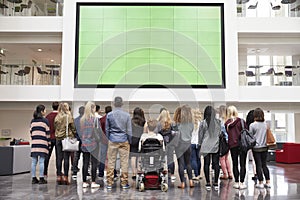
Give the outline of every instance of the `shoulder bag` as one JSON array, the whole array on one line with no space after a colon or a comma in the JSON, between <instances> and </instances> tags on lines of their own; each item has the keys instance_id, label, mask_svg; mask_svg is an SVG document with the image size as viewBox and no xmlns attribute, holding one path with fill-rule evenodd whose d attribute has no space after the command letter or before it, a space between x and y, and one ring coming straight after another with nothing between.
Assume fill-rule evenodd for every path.
<instances>
[{"instance_id":1,"label":"shoulder bag","mask_svg":"<svg viewBox=\"0 0 300 200\"><path fill-rule=\"evenodd\" d=\"M66 139L65 137L62 141L62 150L65 151L72 152L79 151L79 142L76 137L73 138L69 137L68 132L69 127L67 126L69 126L68 121L68 116L67 114L66 131Z\"/></svg>"},{"instance_id":2,"label":"shoulder bag","mask_svg":"<svg viewBox=\"0 0 300 200\"><path fill-rule=\"evenodd\" d=\"M271 128L267 128L266 135L266 142L268 147L271 148L276 148L277 146L276 141L273 134L272 133L270 129Z\"/></svg>"}]
</instances>

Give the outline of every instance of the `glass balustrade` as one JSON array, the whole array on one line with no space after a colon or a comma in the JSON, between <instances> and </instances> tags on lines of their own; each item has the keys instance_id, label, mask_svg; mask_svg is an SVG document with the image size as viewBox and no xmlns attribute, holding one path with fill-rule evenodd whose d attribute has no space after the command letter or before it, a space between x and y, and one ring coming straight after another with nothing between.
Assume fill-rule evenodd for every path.
<instances>
[{"instance_id":1,"label":"glass balustrade","mask_svg":"<svg viewBox=\"0 0 300 200\"><path fill-rule=\"evenodd\" d=\"M62 16L63 12L64 0L1 0L0 5L0 15L3 16Z\"/></svg>"},{"instance_id":2,"label":"glass balustrade","mask_svg":"<svg viewBox=\"0 0 300 200\"><path fill-rule=\"evenodd\" d=\"M300 0L237 0L237 16L242 17L300 17Z\"/></svg>"},{"instance_id":3,"label":"glass balustrade","mask_svg":"<svg viewBox=\"0 0 300 200\"><path fill-rule=\"evenodd\" d=\"M61 66L57 64L34 65L26 64L1 64L0 67L0 81L1 85L60 85L61 73Z\"/></svg>"},{"instance_id":4,"label":"glass balustrade","mask_svg":"<svg viewBox=\"0 0 300 200\"><path fill-rule=\"evenodd\" d=\"M239 77L239 85L242 86L296 86L300 86L300 66L280 65L251 65L247 66L241 66L240 69L246 69L244 70L240 70L238 75Z\"/></svg>"}]
</instances>

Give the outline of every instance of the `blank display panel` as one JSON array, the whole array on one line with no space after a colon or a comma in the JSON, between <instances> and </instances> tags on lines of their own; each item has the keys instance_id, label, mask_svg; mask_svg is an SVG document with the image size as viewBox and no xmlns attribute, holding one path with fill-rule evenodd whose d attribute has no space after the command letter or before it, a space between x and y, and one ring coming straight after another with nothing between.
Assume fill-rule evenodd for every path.
<instances>
[{"instance_id":1,"label":"blank display panel","mask_svg":"<svg viewBox=\"0 0 300 200\"><path fill-rule=\"evenodd\" d=\"M76 34L75 87L92 88L98 87L102 88L121 87L143 87L156 88L163 87L182 88L186 87L203 88L225 88L224 47L223 4L176 3L77 3Z\"/></svg>"}]
</instances>

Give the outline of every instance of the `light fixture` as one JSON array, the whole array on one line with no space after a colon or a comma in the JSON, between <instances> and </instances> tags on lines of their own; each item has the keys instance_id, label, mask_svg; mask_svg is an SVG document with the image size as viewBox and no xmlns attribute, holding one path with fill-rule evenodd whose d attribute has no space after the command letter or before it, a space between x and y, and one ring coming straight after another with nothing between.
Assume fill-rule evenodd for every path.
<instances>
[{"instance_id":1,"label":"light fixture","mask_svg":"<svg viewBox=\"0 0 300 200\"><path fill-rule=\"evenodd\" d=\"M42 52L42 49L40 48L37 49L38 52Z\"/></svg>"},{"instance_id":2,"label":"light fixture","mask_svg":"<svg viewBox=\"0 0 300 200\"><path fill-rule=\"evenodd\" d=\"M54 62L54 60L52 59L49 61Z\"/></svg>"}]
</instances>

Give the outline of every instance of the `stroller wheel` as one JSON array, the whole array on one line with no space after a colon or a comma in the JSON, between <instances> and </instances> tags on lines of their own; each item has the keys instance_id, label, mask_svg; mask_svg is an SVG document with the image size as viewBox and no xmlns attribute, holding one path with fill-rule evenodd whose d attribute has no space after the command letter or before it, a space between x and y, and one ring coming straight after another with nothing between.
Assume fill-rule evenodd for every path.
<instances>
[{"instance_id":1,"label":"stroller wheel","mask_svg":"<svg viewBox=\"0 0 300 200\"><path fill-rule=\"evenodd\" d=\"M142 192L145 190L144 185L144 183L139 183L139 191Z\"/></svg>"},{"instance_id":2,"label":"stroller wheel","mask_svg":"<svg viewBox=\"0 0 300 200\"><path fill-rule=\"evenodd\" d=\"M168 185L165 183L164 182L161 186L161 190L164 192L167 192L168 188Z\"/></svg>"}]
</instances>

